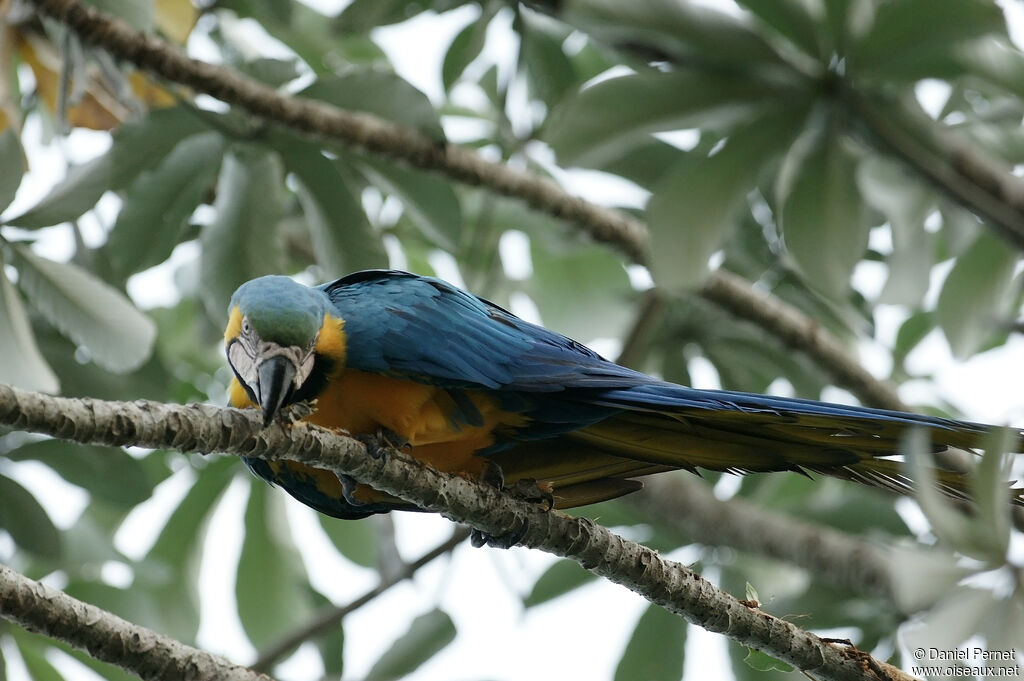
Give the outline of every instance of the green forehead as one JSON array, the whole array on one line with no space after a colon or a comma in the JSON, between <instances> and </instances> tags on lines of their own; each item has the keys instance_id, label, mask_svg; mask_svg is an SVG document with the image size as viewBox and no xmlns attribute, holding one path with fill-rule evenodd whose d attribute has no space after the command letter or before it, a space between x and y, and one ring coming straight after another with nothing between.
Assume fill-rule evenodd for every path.
<instances>
[{"instance_id":1,"label":"green forehead","mask_svg":"<svg viewBox=\"0 0 1024 681\"><path fill-rule=\"evenodd\" d=\"M306 346L312 343L322 325L327 304L321 292L298 283L285 276L266 276L244 283L232 297L231 308L238 307L243 315L247 318L261 339L284 345Z\"/></svg>"}]
</instances>

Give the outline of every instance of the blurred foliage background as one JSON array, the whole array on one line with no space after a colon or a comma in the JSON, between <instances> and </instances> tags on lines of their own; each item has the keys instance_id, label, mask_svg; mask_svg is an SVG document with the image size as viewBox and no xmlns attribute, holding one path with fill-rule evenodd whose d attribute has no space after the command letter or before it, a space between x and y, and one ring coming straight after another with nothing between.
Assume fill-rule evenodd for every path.
<instances>
[{"instance_id":1,"label":"blurred foliage background","mask_svg":"<svg viewBox=\"0 0 1024 681\"><path fill-rule=\"evenodd\" d=\"M290 273L312 284L363 268L393 267L440 276L571 336L667 380L738 390L853 399L829 385L830 372L768 332L715 306L696 292L711 270L726 269L800 310L854 351L869 344L876 373L895 384L928 385L914 351L943 342L961 360L1012 342L1018 330L1024 214L1011 191L1024 158L1024 55L1011 39L1003 6L984 0L744 0L733 3L574 0L538 3L368 0L313 5L292 0L95 0L91 3L208 61L220 62L284 92L379 116L542 176L645 220L653 237L648 268L515 200L339 146L327 146L116 62L19 0L0 0L0 308L0 382L67 395L223 403L228 379L218 341L234 287L262 273ZM445 522L419 517L348 523L308 515L245 471L234 458L82 447L9 432L0 437L0 560L135 622L248 662L335 602L342 605L376 582L401 580L427 536L445 540ZM605 678L802 678L733 644L716 657L687 642L686 622L594 581L578 567L516 552L494 556L461 548L359 631L337 622L266 664L283 679L523 678L525 668L565 673L580 656L600 660ZM934 593L908 610L893 600L836 587L792 565L731 548L697 545L622 501L586 513L697 567L734 595L755 588L765 609L900 664L900 624L948 631L997 647L1024 638L1019 532L978 556L883 493L833 481L778 475L739 479L709 475L704 483L775 513L797 515L885 546L945 539L928 564L907 561L904 577L932 580ZM0 622L0 678L123 678L122 672ZM468 632L497 626L557 627L557 649L519 650ZM914 407L956 416L956 406L933 398ZM496 588L518 605L499 612L490 601ZM610 649L594 645L594 627L609 632ZM491 570L485 588L466 576ZM402 76L427 71L429 87ZM476 615L451 616L454 600ZM998 577L964 585L977 572ZM996 629L980 622L1001 612ZM1004 179L987 183L979 168Z\"/></svg>"}]
</instances>

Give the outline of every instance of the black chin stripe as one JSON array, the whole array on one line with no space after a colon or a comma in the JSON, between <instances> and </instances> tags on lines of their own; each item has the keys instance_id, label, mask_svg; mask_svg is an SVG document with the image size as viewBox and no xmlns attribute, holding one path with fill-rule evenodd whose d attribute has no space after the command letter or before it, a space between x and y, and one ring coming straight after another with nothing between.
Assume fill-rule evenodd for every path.
<instances>
[{"instance_id":1,"label":"black chin stripe","mask_svg":"<svg viewBox=\"0 0 1024 681\"><path fill-rule=\"evenodd\" d=\"M285 404L290 404L315 399L325 390L335 372L335 360L316 353L312 371L307 379L300 388L287 397Z\"/></svg>"}]
</instances>

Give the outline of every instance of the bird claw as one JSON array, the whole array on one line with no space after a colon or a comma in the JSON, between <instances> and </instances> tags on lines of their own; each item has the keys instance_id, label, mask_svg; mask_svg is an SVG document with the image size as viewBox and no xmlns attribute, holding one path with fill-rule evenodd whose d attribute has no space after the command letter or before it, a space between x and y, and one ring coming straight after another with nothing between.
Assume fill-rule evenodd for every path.
<instances>
[{"instance_id":1,"label":"bird claw","mask_svg":"<svg viewBox=\"0 0 1024 681\"><path fill-rule=\"evenodd\" d=\"M554 504L554 494L549 485L545 485L533 479L521 479L504 490L521 500L545 506L545 511L549 511L553 510Z\"/></svg>"},{"instance_id":2,"label":"bird claw","mask_svg":"<svg viewBox=\"0 0 1024 681\"><path fill-rule=\"evenodd\" d=\"M382 427L372 434L359 434L352 436L363 443L371 457L379 460L386 458L388 450L393 449L407 451L411 449L409 441L393 431Z\"/></svg>"},{"instance_id":3,"label":"bird claw","mask_svg":"<svg viewBox=\"0 0 1024 681\"><path fill-rule=\"evenodd\" d=\"M498 465L491 461L487 461L484 468L479 475L478 480L483 483L510 494L519 500L545 505L547 511L552 510L554 505L554 496L549 484L540 483L534 479L521 479L508 486L505 485L503 471Z\"/></svg>"},{"instance_id":4,"label":"bird claw","mask_svg":"<svg viewBox=\"0 0 1024 681\"><path fill-rule=\"evenodd\" d=\"M493 548L504 549L508 549L518 544L525 536L529 530L530 526L528 519L522 518L521 525L518 529L512 531L496 535L472 528L470 536L470 542L473 547L478 548L486 546Z\"/></svg>"},{"instance_id":5,"label":"bird claw","mask_svg":"<svg viewBox=\"0 0 1024 681\"><path fill-rule=\"evenodd\" d=\"M311 416L316 410L317 399L313 399L294 403L288 405L279 411L278 417L283 424L290 426Z\"/></svg>"}]
</instances>

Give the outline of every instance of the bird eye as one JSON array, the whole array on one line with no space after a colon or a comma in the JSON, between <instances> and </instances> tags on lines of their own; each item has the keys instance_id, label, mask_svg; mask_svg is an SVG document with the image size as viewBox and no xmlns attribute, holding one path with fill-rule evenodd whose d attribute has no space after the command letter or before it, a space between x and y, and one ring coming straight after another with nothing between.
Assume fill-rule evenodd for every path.
<instances>
[{"instance_id":1,"label":"bird eye","mask_svg":"<svg viewBox=\"0 0 1024 681\"><path fill-rule=\"evenodd\" d=\"M251 324L247 318L243 318L241 328L243 334L250 334L252 330Z\"/></svg>"}]
</instances>

